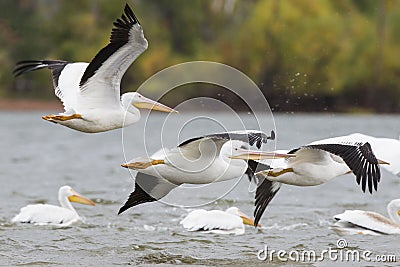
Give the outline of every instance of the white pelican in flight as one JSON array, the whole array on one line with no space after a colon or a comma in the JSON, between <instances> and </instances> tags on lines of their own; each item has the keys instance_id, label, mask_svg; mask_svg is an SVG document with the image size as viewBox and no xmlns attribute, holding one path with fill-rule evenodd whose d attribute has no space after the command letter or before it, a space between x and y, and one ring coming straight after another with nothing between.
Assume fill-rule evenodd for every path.
<instances>
[{"instance_id":1,"label":"white pelican in flight","mask_svg":"<svg viewBox=\"0 0 400 267\"><path fill-rule=\"evenodd\" d=\"M216 210L212 210L208 211L203 209L194 210L189 213L180 223L186 230L191 231L202 231L210 233L223 234L231 234L240 235L245 233L245 225L249 225L254 226L254 221L246 215L240 211L237 207L229 207L226 211Z\"/></svg>"},{"instance_id":2,"label":"white pelican in flight","mask_svg":"<svg viewBox=\"0 0 400 267\"><path fill-rule=\"evenodd\" d=\"M258 148L269 139L274 139L276 134L272 131L270 137L259 131L236 131L209 135L193 138L182 143L177 147L170 150L162 149L149 158L138 158L121 165L124 167L137 170L138 172L135 181L134 191L130 194L129 198L122 208L119 210L119 214L132 207L147 202L156 201L167 195L171 190L182 184L205 184L239 178L246 173L251 181L253 177L255 168L258 163L252 160L271 158L276 154L269 154L263 151L263 157L260 156L261 151L252 151L247 149L254 145Z\"/></svg>"},{"instance_id":3,"label":"white pelican in flight","mask_svg":"<svg viewBox=\"0 0 400 267\"><path fill-rule=\"evenodd\" d=\"M12 222L31 223L43 225L48 224L64 226L67 226L77 221L81 221L81 218L75 210L71 203L74 202L93 206L96 204L94 202L79 194L75 191L69 186L63 186L59 188L58 197L61 207L53 205L45 204L41 204L29 205L25 207L21 208L20 213L15 216L12 220Z\"/></svg>"},{"instance_id":4,"label":"white pelican in flight","mask_svg":"<svg viewBox=\"0 0 400 267\"><path fill-rule=\"evenodd\" d=\"M18 62L14 72L15 76L32 71L46 68L51 69L56 96L62 101L65 111L57 115L51 115L43 116L43 119L83 132L90 133L102 132L127 126L137 122L140 118L140 112L137 108L151 109L166 112L175 112L170 108L145 97L136 92L131 92L120 95L120 85L121 79L127 69L136 58L148 48L148 42L144 36L142 28L130 7L126 4L123 16L115 21L111 34L110 43L98 52L90 63L78 62L74 63L56 60L31 60Z\"/></svg>"},{"instance_id":5,"label":"white pelican in flight","mask_svg":"<svg viewBox=\"0 0 400 267\"><path fill-rule=\"evenodd\" d=\"M353 172L356 177L356 182L361 185L363 193L367 187L371 194L374 188L376 190L381 177L379 164L389 164L386 162L376 158L370 144L358 136L350 136L352 135L332 138L316 141L304 146L288 151L276 151L277 154L288 154L293 156L286 159L274 159L270 169L257 172L256 176L261 179L256 190L255 213L255 223L258 223L264 211L269 203L278 191L282 183L298 186L313 186L325 183L338 176Z\"/></svg>"},{"instance_id":6,"label":"white pelican in flight","mask_svg":"<svg viewBox=\"0 0 400 267\"><path fill-rule=\"evenodd\" d=\"M390 219L387 218L378 213L369 211L355 210L347 210L343 213L334 216L334 219L338 221L330 228L336 232L341 235L364 234L376 235L391 234L400 234L400 199L395 199L390 202L387 206L387 211L389 215Z\"/></svg>"}]
</instances>

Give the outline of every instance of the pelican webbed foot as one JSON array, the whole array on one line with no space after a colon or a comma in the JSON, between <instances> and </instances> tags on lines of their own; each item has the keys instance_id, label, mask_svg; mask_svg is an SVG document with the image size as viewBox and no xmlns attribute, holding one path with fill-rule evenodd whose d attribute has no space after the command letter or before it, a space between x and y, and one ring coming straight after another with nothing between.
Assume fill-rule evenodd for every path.
<instances>
[{"instance_id":1,"label":"pelican webbed foot","mask_svg":"<svg viewBox=\"0 0 400 267\"><path fill-rule=\"evenodd\" d=\"M293 168L286 168L279 171L274 171L274 169L270 170L266 170L256 173L256 175L260 175L270 177L277 177L281 175L289 172L293 172Z\"/></svg>"},{"instance_id":2,"label":"pelican webbed foot","mask_svg":"<svg viewBox=\"0 0 400 267\"><path fill-rule=\"evenodd\" d=\"M121 166L126 168L133 169L145 169L151 166L161 164L165 164L164 160L152 160L145 162L141 161L125 163L121 164Z\"/></svg>"},{"instance_id":3,"label":"pelican webbed foot","mask_svg":"<svg viewBox=\"0 0 400 267\"><path fill-rule=\"evenodd\" d=\"M82 119L82 115L78 114L66 115L56 115L53 114L45 116L41 117L45 120L50 121L65 121L73 119Z\"/></svg>"}]
</instances>

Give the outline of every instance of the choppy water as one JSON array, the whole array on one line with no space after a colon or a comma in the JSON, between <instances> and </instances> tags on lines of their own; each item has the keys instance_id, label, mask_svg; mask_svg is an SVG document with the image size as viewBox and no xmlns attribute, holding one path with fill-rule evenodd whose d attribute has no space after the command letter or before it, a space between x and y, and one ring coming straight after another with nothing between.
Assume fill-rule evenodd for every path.
<instances>
[{"instance_id":1,"label":"choppy water","mask_svg":"<svg viewBox=\"0 0 400 267\"><path fill-rule=\"evenodd\" d=\"M329 248L335 248L339 237L327 227L333 223L332 216L346 209L367 209L386 214L386 204L392 199L400 197L400 179L385 171L378 192L373 195L363 194L351 175L340 177L322 186L310 188L283 187L271 204L262 220L263 229L257 231L247 227L245 235L240 236L203 234L184 231L178 222L188 213L187 209L156 203L141 205L117 217L117 211L132 189L132 181L128 171L119 166L124 160L123 149L129 158L143 154L143 121L123 131L119 130L93 135L79 133L41 120L42 113L2 112L0 116L1 131L0 206L0 265L72 265L95 266L153 264L240 265L265 265L272 262L264 262L257 259L257 252L267 246L271 250L314 250L318 253ZM277 148L291 148L317 139L356 132L379 136L398 138L400 133L399 116L373 116L313 115L275 115L278 138ZM57 189L63 184L68 184L97 203L96 207L75 205L78 212L87 221L64 228L13 224L9 221L23 206L32 203L48 203L57 204ZM374 236L345 236L349 248L359 251L370 250L372 255L385 254L397 254L397 263L386 263L386 266L397 266L400 261L400 244L397 236ZM225 197L206 206L207 209L225 209L230 206L236 206L249 215L253 213L253 194L248 192L248 182L243 178L237 187ZM154 153L160 142L150 139L160 133L151 125L161 125L165 117L156 115L151 117L154 124L148 124L148 150ZM191 114L181 114L169 122L172 127L166 129L165 136L183 122L191 118ZM198 121L198 127L186 127L182 134L186 138L207 132ZM229 123L229 116L222 114L212 114L219 120ZM333 260L311 263L316 266L335 265ZM362 261L356 265L369 266L378 264ZM180 198L190 200L196 196L183 194ZM275 257L272 265L286 264ZM168 144L176 143L176 138L172 133ZM203 195L204 201L213 200L211 195ZM300 263L289 261L294 267Z\"/></svg>"}]
</instances>

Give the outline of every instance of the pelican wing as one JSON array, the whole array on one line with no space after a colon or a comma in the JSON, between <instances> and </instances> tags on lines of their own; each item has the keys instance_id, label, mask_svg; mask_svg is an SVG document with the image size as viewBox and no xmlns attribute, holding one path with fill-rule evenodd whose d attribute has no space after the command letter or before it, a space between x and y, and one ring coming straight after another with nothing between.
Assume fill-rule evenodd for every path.
<instances>
[{"instance_id":1,"label":"pelican wing","mask_svg":"<svg viewBox=\"0 0 400 267\"><path fill-rule=\"evenodd\" d=\"M273 168L286 168L287 162L288 159L279 157L280 158L276 158L264 160L249 160L248 163L248 169L246 170L246 174L247 174L250 181L254 181L256 184L260 184L259 183L258 177L254 174L263 170L267 170ZM272 152L274 152L278 154L288 154L290 150L276 150Z\"/></svg>"},{"instance_id":2,"label":"pelican wing","mask_svg":"<svg viewBox=\"0 0 400 267\"><path fill-rule=\"evenodd\" d=\"M25 60L17 63L13 73L16 76L32 71L41 69L46 68L50 69L52 73L53 83L55 91L55 95L61 100L65 110L67 112L71 111L72 112L77 110L77 99L80 95L79 82L82 75L89 63L84 63L80 62L76 63L70 63L65 61L55 60Z\"/></svg>"},{"instance_id":3,"label":"pelican wing","mask_svg":"<svg viewBox=\"0 0 400 267\"><path fill-rule=\"evenodd\" d=\"M172 190L178 186L166 180L165 179L149 175L142 173L138 173L135 179L135 184L134 191L130 195L128 199L123 206L119 209L118 215L130 208L147 202L151 202L156 201L162 198L168 194Z\"/></svg>"},{"instance_id":4,"label":"pelican wing","mask_svg":"<svg viewBox=\"0 0 400 267\"><path fill-rule=\"evenodd\" d=\"M294 153L302 149L315 149L324 151L340 157L346 164L356 176L356 180L358 184L361 184L363 192L365 192L368 182L368 188L370 193L372 193L373 189L377 190L378 183L380 180L380 169L376 158L373 152L369 143L352 142L348 144L336 143L329 143L325 144L317 143L312 143L309 145L293 150L288 153Z\"/></svg>"},{"instance_id":5,"label":"pelican wing","mask_svg":"<svg viewBox=\"0 0 400 267\"><path fill-rule=\"evenodd\" d=\"M377 213L368 211L354 210L347 210L344 213L333 216L335 217L333 218L341 222L347 222L366 229L385 234L400 234L400 226L394 223L387 218Z\"/></svg>"},{"instance_id":6,"label":"pelican wing","mask_svg":"<svg viewBox=\"0 0 400 267\"><path fill-rule=\"evenodd\" d=\"M79 83L81 91L82 97L80 105L86 105L92 107L101 107L113 105L120 105L120 81L127 69L138 56L147 49L148 44L143 34L142 27L128 4L126 4L123 15L114 22L114 27L111 33L110 43L102 49L97 54L87 67ZM88 101L90 105L86 104Z\"/></svg>"},{"instance_id":7,"label":"pelican wing","mask_svg":"<svg viewBox=\"0 0 400 267\"><path fill-rule=\"evenodd\" d=\"M38 70L45 68L51 69L54 87L54 88L58 88L59 78L61 73L65 67L67 65L71 63L67 63L69 62L58 60L26 60L22 61L18 61L13 72L14 76L16 77L23 74L27 72Z\"/></svg>"},{"instance_id":8,"label":"pelican wing","mask_svg":"<svg viewBox=\"0 0 400 267\"><path fill-rule=\"evenodd\" d=\"M203 139L208 138L212 139L216 141L221 141L222 145L227 141L232 140L237 140L245 142L252 146L255 144L257 148L261 148L262 143L267 143L267 140L275 140L275 134L272 130L270 136L267 136L264 132L253 130L248 131L235 131L213 134L207 135L199 137L192 138L185 141L177 147L182 147L189 144L197 141L201 141Z\"/></svg>"},{"instance_id":9,"label":"pelican wing","mask_svg":"<svg viewBox=\"0 0 400 267\"><path fill-rule=\"evenodd\" d=\"M254 225L258 225L259 222L264 212L268 205L280 189L281 185L281 183L279 182L271 181L265 178L260 181L256 191L255 200L255 206L254 215L255 219L254 221Z\"/></svg>"},{"instance_id":10,"label":"pelican wing","mask_svg":"<svg viewBox=\"0 0 400 267\"><path fill-rule=\"evenodd\" d=\"M387 164L379 165L388 171L400 177L400 140L396 139L388 138L382 138L370 136L359 133L353 133L355 134L348 135L347 138L352 139L362 140L366 141L370 143L375 155L378 159L386 161L391 164Z\"/></svg>"},{"instance_id":11,"label":"pelican wing","mask_svg":"<svg viewBox=\"0 0 400 267\"><path fill-rule=\"evenodd\" d=\"M357 234L357 235L361 234L368 235L382 235L382 233L367 229L368 228L361 227L348 222L340 221L338 221L333 225L328 228L336 232L337 234L342 235L353 235Z\"/></svg>"},{"instance_id":12,"label":"pelican wing","mask_svg":"<svg viewBox=\"0 0 400 267\"><path fill-rule=\"evenodd\" d=\"M183 155L185 159L195 160L199 159L203 156L208 155L213 156L211 155L217 156L219 155L222 147L228 140L220 138L208 136L202 136L204 137L190 139L181 144L176 148L170 150L170 155L176 154L179 155Z\"/></svg>"},{"instance_id":13,"label":"pelican wing","mask_svg":"<svg viewBox=\"0 0 400 267\"><path fill-rule=\"evenodd\" d=\"M255 174L257 172L264 170L270 169L270 165L268 165L266 161L262 160L261 161L253 160L248 160L247 163L248 163L248 167L245 173L248 177L249 181L252 182L252 181L257 184L259 183L259 181Z\"/></svg>"},{"instance_id":14,"label":"pelican wing","mask_svg":"<svg viewBox=\"0 0 400 267\"><path fill-rule=\"evenodd\" d=\"M52 205L46 204L37 204L35 205L29 205L25 207L21 208L20 213L13 218L12 222L30 223L41 224L64 224L62 225L68 224L80 218L75 214L75 213L67 209L60 207Z\"/></svg>"},{"instance_id":15,"label":"pelican wing","mask_svg":"<svg viewBox=\"0 0 400 267\"><path fill-rule=\"evenodd\" d=\"M252 130L254 131L237 131L221 133L207 135L199 137L192 138L185 141L178 145L177 149L170 152L177 152L183 154L185 158L192 159L198 159L202 156L202 152L209 152L206 154L213 155L219 155L221 149L223 145L227 142L231 140L238 140L247 143L252 147L255 143L258 148L261 148L262 143L266 143L268 139L274 140L275 136L273 131L271 132L271 136L267 136L264 132L258 131ZM248 169L248 173L252 172ZM251 179L250 175L248 179Z\"/></svg>"},{"instance_id":16,"label":"pelican wing","mask_svg":"<svg viewBox=\"0 0 400 267\"><path fill-rule=\"evenodd\" d=\"M248 177L249 181L252 182L252 181L256 183L257 179L255 175L255 173L259 164L258 163L257 161L253 160L247 160L248 166L245 173Z\"/></svg>"},{"instance_id":17,"label":"pelican wing","mask_svg":"<svg viewBox=\"0 0 400 267\"><path fill-rule=\"evenodd\" d=\"M244 227L242 219L238 216L221 211L217 210L206 211L206 210L201 209L199 210L195 210L189 213L180 223L183 227L189 231L200 231L223 230L232 230L236 228L242 229Z\"/></svg>"}]
</instances>

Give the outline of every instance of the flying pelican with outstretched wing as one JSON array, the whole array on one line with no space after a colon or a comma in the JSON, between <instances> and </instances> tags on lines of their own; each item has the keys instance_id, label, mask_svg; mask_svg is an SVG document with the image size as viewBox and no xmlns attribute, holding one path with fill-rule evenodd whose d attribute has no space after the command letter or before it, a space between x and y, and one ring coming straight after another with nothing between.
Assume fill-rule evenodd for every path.
<instances>
[{"instance_id":1,"label":"flying pelican with outstretched wing","mask_svg":"<svg viewBox=\"0 0 400 267\"><path fill-rule=\"evenodd\" d=\"M122 77L128 68L137 57L148 48L148 42L144 36L142 27L130 7L126 4L123 15L115 21L111 34L110 43L98 52L90 63L78 62L71 62L56 60L27 60L18 62L13 75L18 76L24 73L45 68L51 69L56 96L62 101L65 111L57 115L51 115L43 116L43 119L83 132L90 133L102 132L127 126L137 122L140 118L140 108L156 110L164 112L175 112L175 110L143 96L137 92L130 92L120 95L120 85Z\"/></svg>"}]
</instances>

